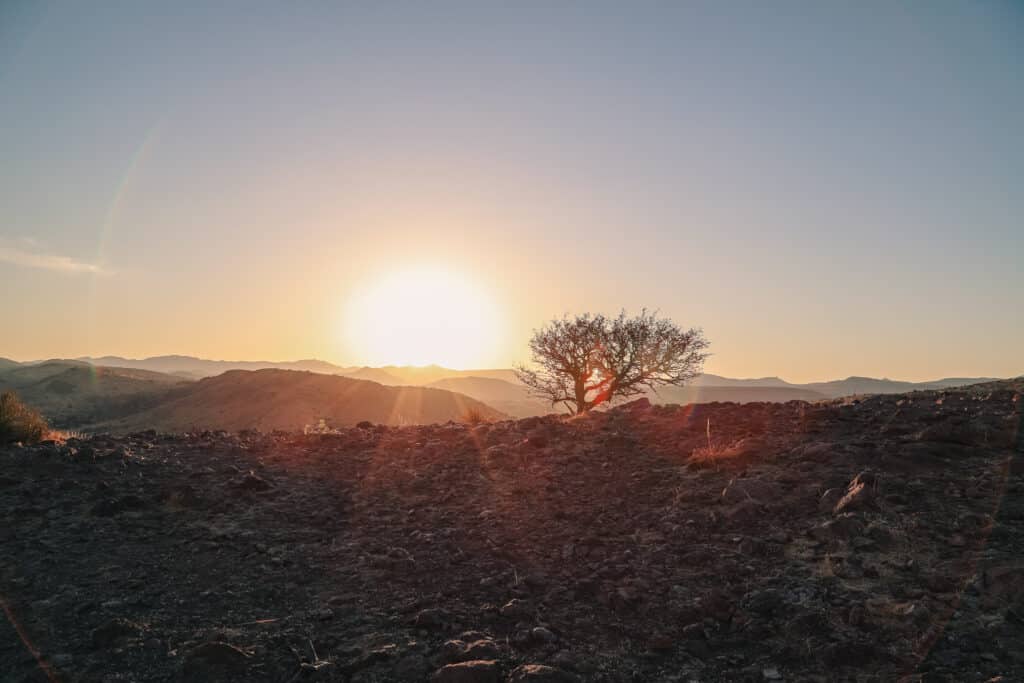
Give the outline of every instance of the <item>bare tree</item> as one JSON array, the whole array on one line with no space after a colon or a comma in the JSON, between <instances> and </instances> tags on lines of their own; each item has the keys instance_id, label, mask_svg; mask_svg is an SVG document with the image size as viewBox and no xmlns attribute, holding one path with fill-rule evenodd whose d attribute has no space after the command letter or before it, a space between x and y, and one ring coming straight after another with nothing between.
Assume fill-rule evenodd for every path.
<instances>
[{"instance_id":1,"label":"bare tree","mask_svg":"<svg viewBox=\"0 0 1024 683\"><path fill-rule=\"evenodd\" d=\"M552 406L563 404L573 413L582 414L595 407L619 399L637 395L661 385L683 385L700 373L708 343L699 329L682 330L670 320L661 318L645 309L637 316L627 317L623 310L616 318L587 314L552 321L535 332L529 343L536 369L517 367L517 375L533 394L551 401Z\"/></svg>"}]
</instances>

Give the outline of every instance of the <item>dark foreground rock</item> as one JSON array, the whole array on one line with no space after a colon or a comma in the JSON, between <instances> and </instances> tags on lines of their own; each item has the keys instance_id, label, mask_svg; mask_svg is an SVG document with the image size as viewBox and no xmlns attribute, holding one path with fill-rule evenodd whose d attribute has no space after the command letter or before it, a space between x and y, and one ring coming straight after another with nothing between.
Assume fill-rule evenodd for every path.
<instances>
[{"instance_id":1,"label":"dark foreground rock","mask_svg":"<svg viewBox=\"0 0 1024 683\"><path fill-rule=\"evenodd\" d=\"M1024 681L1024 493L1019 382L957 390L811 404L712 404L681 407L638 405L577 419L539 418L471 427L455 424L387 429L366 425L330 435L215 433L88 438L0 452L0 681L857 681Z\"/></svg>"}]
</instances>

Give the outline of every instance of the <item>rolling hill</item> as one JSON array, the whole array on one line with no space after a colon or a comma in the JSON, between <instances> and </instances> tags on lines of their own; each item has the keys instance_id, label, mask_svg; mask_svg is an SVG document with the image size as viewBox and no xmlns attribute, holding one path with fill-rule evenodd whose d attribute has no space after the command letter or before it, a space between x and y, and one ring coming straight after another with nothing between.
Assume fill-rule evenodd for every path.
<instances>
[{"instance_id":1,"label":"rolling hill","mask_svg":"<svg viewBox=\"0 0 1024 683\"><path fill-rule=\"evenodd\" d=\"M465 377L452 377L434 381L427 386L461 393L483 402L504 413L517 418L548 414L557 411L551 407L549 402L530 396L526 387L520 384L516 384L500 379L485 377L469 376Z\"/></svg>"},{"instance_id":2,"label":"rolling hill","mask_svg":"<svg viewBox=\"0 0 1024 683\"><path fill-rule=\"evenodd\" d=\"M668 386L646 394L652 403L685 405L691 403L733 402L738 403L765 402L785 402L793 400L800 400L812 402L826 399L826 395L798 386L746 386L742 385L720 386L697 386L680 387Z\"/></svg>"},{"instance_id":3,"label":"rolling hill","mask_svg":"<svg viewBox=\"0 0 1024 683\"><path fill-rule=\"evenodd\" d=\"M0 369L0 390L14 390L23 401L39 410L58 427L78 426L130 413L155 404L176 388L190 382L180 377L143 370L128 368L96 367L76 361L48 361L41 363Z\"/></svg>"},{"instance_id":4,"label":"rolling hill","mask_svg":"<svg viewBox=\"0 0 1024 683\"><path fill-rule=\"evenodd\" d=\"M352 372L347 372L343 376L353 379L372 381L388 386L408 385L410 383L382 368L366 367L362 367Z\"/></svg>"},{"instance_id":5,"label":"rolling hill","mask_svg":"<svg viewBox=\"0 0 1024 683\"><path fill-rule=\"evenodd\" d=\"M992 381L997 381L993 378L945 378L937 380L921 382L912 382L852 376L845 379L796 385L821 393L830 398L854 395L903 393L912 391L949 389Z\"/></svg>"},{"instance_id":6,"label":"rolling hill","mask_svg":"<svg viewBox=\"0 0 1024 683\"><path fill-rule=\"evenodd\" d=\"M695 386L740 387L790 387L799 386L790 383L777 377L771 377L744 379L730 378L708 373L704 373L695 378L691 384Z\"/></svg>"},{"instance_id":7,"label":"rolling hill","mask_svg":"<svg viewBox=\"0 0 1024 683\"><path fill-rule=\"evenodd\" d=\"M521 386L512 368L456 370L435 365L419 366L346 367L319 360L304 360L279 362L210 360L187 356L162 356L143 359L130 359L114 356L76 359L95 365L145 369L197 379L216 375L229 370L255 370L271 368L308 371L376 381L389 386L433 386L444 379L492 379ZM783 401L794 397L812 400L852 395L901 393L918 390L948 389L996 380L988 377L946 378L921 382L914 382L853 376L844 379L805 383L792 383L778 377L734 378L705 373L694 379L689 387L788 389L805 393L758 391L751 393L714 391L717 396L738 396L738 399L704 399L700 400ZM513 413L520 416L527 406L522 406ZM663 402L658 396L652 395L652 401ZM685 393L676 398L680 400L690 395ZM0 359L0 372L5 365ZM464 386L475 387L471 381Z\"/></svg>"},{"instance_id":8,"label":"rolling hill","mask_svg":"<svg viewBox=\"0 0 1024 683\"><path fill-rule=\"evenodd\" d=\"M167 355L138 359L130 359L117 356L83 357L76 360L99 366L112 367L134 368L189 377L196 379L217 375L230 370L255 370L272 368L310 371L326 374L343 374L354 369L338 366L328 362L312 359L280 362L266 361L241 361L213 360L181 355Z\"/></svg>"},{"instance_id":9,"label":"rolling hill","mask_svg":"<svg viewBox=\"0 0 1024 683\"><path fill-rule=\"evenodd\" d=\"M748 403L753 402L784 402L792 400L819 401L828 398L825 394L794 385L777 386L769 385L744 386L740 383L723 386L709 386L661 387L658 391L645 394L653 404L678 404L724 402ZM561 407L552 407L549 402L531 396L525 386L496 379L477 377L457 377L434 381L430 386L458 392L479 400L513 417L524 417L565 412Z\"/></svg>"},{"instance_id":10,"label":"rolling hill","mask_svg":"<svg viewBox=\"0 0 1024 683\"><path fill-rule=\"evenodd\" d=\"M403 384L412 385L430 385L442 379L475 377L474 378L496 379L515 384L519 384L514 370L510 368L457 370L435 365L427 366L385 366L380 369L399 379Z\"/></svg>"},{"instance_id":11,"label":"rolling hill","mask_svg":"<svg viewBox=\"0 0 1024 683\"><path fill-rule=\"evenodd\" d=\"M154 407L98 426L115 431L154 429L165 432L178 432L201 428L235 431L245 429L275 430L299 430L323 420L327 426L350 426L362 421L391 425L437 423L462 419L468 410L475 410L486 419L498 419L504 416L496 410L467 396L433 388L413 387L388 387L375 382L300 371L266 369L253 371L231 371L181 387Z\"/></svg>"},{"instance_id":12,"label":"rolling hill","mask_svg":"<svg viewBox=\"0 0 1024 683\"><path fill-rule=\"evenodd\" d=\"M393 424L419 423L459 419L471 407L492 418L501 414L521 418L564 411L530 395L511 369L453 370L437 366L344 367L317 360L281 362L208 360L189 356L164 356L137 360L108 356L83 360L52 360L21 363L0 358L0 390L15 389L27 403L41 410L57 428L189 429L195 425L228 429L252 427L300 429L323 418L330 424L344 425L364 420ZM776 377L745 379L728 378L708 373L698 377L687 387L664 387L645 395L655 404L782 402L793 400L815 401L851 395L887 394L920 390L947 389L982 382L989 378L948 378L920 383L858 377L796 385ZM230 375L221 382L196 384L193 380L217 378ZM312 374L317 378L299 382L294 378ZM244 385L247 396L234 395L237 388ZM257 378L242 378L258 372ZM427 388L441 393L423 393ZM219 405L214 396L226 400Z\"/></svg>"}]
</instances>

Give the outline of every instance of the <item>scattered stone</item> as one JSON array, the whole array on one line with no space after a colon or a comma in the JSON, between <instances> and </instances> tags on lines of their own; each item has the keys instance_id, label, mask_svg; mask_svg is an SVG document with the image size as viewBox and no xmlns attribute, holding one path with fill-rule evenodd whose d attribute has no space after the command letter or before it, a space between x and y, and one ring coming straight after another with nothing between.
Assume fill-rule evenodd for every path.
<instances>
[{"instance_id":1,"label":"scattered stone","mask_svg":"<svg viewBox=\"0 0 1024 683\"><path fill-rule=\"evenodd\" d=\"M468 644L465 651L465 658L473 660L478 660L497 659L500 655L500 650L498 645L493 640L484 638L474 641Z\"/></svg>"},{"instance_id":2,"label":"scattered stone","mask_svg":"<svg viewBox=\"0 0 1024 683\"><path fill-rule=\"evenodd\" d=\"M92 631L92 646L97 649L107 649L121 645L126 642L140 638L145 630L143 626L123 618L113 618Z\"/></svg>"},{"instance_id":3,"label":"scattered stone","mask_svg":"<svg viewBox=\"0 0 1024 683\"><path fill-rule=\"evenodd\" d=\"M418 682L425 680L430 669L430 665L425 656L418 653L411 653L406 655L397 661L391 671L395 680L409 683Z\"/></svg>"},{"instance_id":4,"label":"scattered stone","mask_svg":"<svg viewBox=\"0 0 1024 683\"><path fill-rule=\"evenodd\" d=\"M763 505L752 499L740 501L724 512L724 516L727 521L740 523L754 521L763 515Z\"/></svg>"},{"instance_id":5,"label":"scattered stone","mask_svg":"<svg viewBox=\"0 0 1024 683\"><path fill-rule=\"evenodd\" d=\"M91 510L91 514L101 517L110 517L119 515L124 512L141 510L147 507L147 502L138 496L129 494L116 499L105 499L100 501L93 506Z\"/></svg>"},{"instance_id":6,"label":"scattered stone","mask_svg":"<svg viewBox=\"0 0 1024 683\"><path fill-rule=\"evenodd\" d=\"M449 615L445 610L438 608L429 608L420 611L416 616L414 622L417 626L428 629L435 629L444 627L449 622Z\"/></svg>"},{"instance_id":7,"label":"scattered stone","mask_svg":"<svg viewBox=\"0 0 1024 683\"><path fill-rule=\"evenodd\" d=\"M502 616L511 619L523 619L532 617L534 610L531 604L525 600L516 598L511 600L502 607L500 611Z\"/></svg>"},{"instance_id":8,"label":"scattered stone","mask_svg":"<svg viewBox=\"0 0 1024 683\"><path fill-rule=\"evenodd\" d=\"M5 602L58 675L92 680L111 675L158 680L342 680L358 683L430 680L671 680L896 680L915 667L930 680L1024 680L1024 501L1024 480L1013 473L1020 456L1000 445L1014 406L990 388L789 404L704 404L619 408L571 418L552 416L469 427L460 424L333 429L329 432L95 436L42 446L0 447L0 545L12 559L3 577ZM989 435L974 444L916 439L923 430L949 421ZM685 457L707 443L707 425L731 454L696 472ZM22 679L36 667L35 658L18 646L0 650L0 670Z\"/></svg>"},{"instance_id":9,"label":"scattered stone","mask_svg":"<svg viewBox=\"0 0 1024 683\"><path fill-rule=\"evenodd\" d=\"M431 678L432 683L498 683L500 679L499 668L496 661L490 660L474 660L452 664L449 664L436 671Z\"/></svg>"},{"instance_id":10,"label":"scattered stone","mask_svg":"<svg viewBox=\"0 0 1024 683\"><path fill-rule=\"evenodd\" d=\"M232 678L246 673L251 655L236 647L222 642L207 642L189 651L183 661L182 670L185 675L193 680L221 680L225 678Z\"/></svg>"},{"instance_id":11,"label":"scattered stone","mask_svg":"<svg viewBox=\"0 0 1024 683\"><path fill-rule=\"evenodd\" d=\"M537 664L523 664L512 671L508 678L509 683L527 682L546 683L576 683L580 680L575 674L549 666Z\"/></svg>"},{"instance_id":12,"label":"scattered stone","mask_svg":"<svg viewBox=\"0 0 1024 683\"><path fill-rule=\"evenodd\" d=\"M819 510L822 512L832 512L845 494L840 489L834 488L830 488L823 493L819 500Z\"/></svg>"},{"instance_id":13,"label":"scattered stone","mask_svg":"<svg viewBox=\"0 0 1024 683\"><path fill-rule=\"evenodd\" d=\"M240 491L253 492L257 492L266 491L272 488L271 484L263 478L250 472L234 483L235 488Z\"/></svg>"},{"instance_id":14,"label":"scattered stone","mask_svg":"<svg viewBox=\"0 0 1024 683\"><path fill-rule=\"evenodd\" d=\"M835 506L833 513L837 515L842 513L865 509L873 506L875 489L877 482L874 474L870 472L862 472L850 482L844 495Z\"/></svg>"},{"instance_id":15,"label":"scattered stone","mask_svg":"<svg viewBox=\"0 0 1024 683\"><path fill-rule=\"evenodd\" d=\"M534 448L539 449L547 447L549 443L548 437L544 434L540 433L534 433L527 437L527 444Z\"/></svg>"},{"instance_id":16,"label":"scattered stone","mask_svg":"<svg viewBox=\"0 0 1024 683\"><path fill-rule=\"evenodd\" d=\"M682 629L683 637L689 640L694 640L705 639L705 634L703 623L693 623L686 626Z\"/></svg>"},{"instance_id":17,"label":"scattered stone","mask_svg":"<svg viewBox=\"0 0 1024 683\"><path fill-rule=\"evenodd\" d=\"M551 643L557 641L557 636L547 628L538 626L531 630L531 638L535 641L543 643Z\"/></svg>"},{"instance_id":18,"label":"scattered stone","mask_svg":"<svg viewBox=\"0 0 1024 683\"><path fill-rule=\"evenodd\" d=\"M723 491L721 497L721 503L731 505L747 501L751 501L763 504L776 501L781 495L780 486L774 482L765 481L756 479L737 479L733 478Z\"/></svg>"}]
</instances>

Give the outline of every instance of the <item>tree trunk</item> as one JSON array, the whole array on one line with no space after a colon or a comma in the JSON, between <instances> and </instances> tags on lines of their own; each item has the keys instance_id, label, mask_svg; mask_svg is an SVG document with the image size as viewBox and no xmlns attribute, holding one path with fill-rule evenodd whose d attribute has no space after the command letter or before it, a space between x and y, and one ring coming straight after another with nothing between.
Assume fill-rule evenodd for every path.
<instances>
[{"instance_id":1,"label":"tree trunk","mask_svg":"<svg viewBox=\"0 0 1024 683\"><path fill-rule=\"evenodd\" d=\"M586 392L586 384L584 379L580 378L575 381L575 387L576 414L581 415L587 411Z\"/></svg>"}]
</instances>

